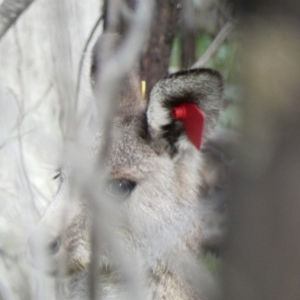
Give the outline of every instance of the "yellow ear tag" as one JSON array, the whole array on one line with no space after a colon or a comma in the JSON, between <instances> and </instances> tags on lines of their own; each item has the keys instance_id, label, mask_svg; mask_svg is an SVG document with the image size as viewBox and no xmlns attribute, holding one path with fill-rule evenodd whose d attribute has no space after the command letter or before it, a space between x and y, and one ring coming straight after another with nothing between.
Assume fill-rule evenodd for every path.
<instances>
[{"instance_id":1,"label":"yellow ear tag","mask_svg":"<svg viewBox=\"0 0 300 300\"><path fill-rule=\"evenodd\" d=\"M145 98L146 94L146 81L141 81L141 93L143 100Z\"/></svg>"}]
</instances>

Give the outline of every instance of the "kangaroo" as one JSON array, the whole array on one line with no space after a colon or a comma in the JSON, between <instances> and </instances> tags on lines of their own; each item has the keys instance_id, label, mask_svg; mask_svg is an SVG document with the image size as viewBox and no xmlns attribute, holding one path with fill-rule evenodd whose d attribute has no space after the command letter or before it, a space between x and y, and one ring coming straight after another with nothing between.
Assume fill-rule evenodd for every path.
<instances>
[{"instance_id":1,"label":"kangaroo","mask_svg":"<svg viewBox=\"0 0 300 300\"><path fill-rule=\"evenodd\" d=\"M227 129L218 129L210 136L202 147L201 151L204 162L201 166L200 171L201 182L200 201L203 202L204 209L203 220L204 225L202 228L202 247L206 253L208 251L217 254L221 252L222 246L225 238L228 225L228 220L230 213L230 199L228 199L228 194L230 186L230 176L236 163L236 157L235 152L239 139L239 134L235 131Z\"/></svg>"},{"instance_id":2,"label":"kangaroo","mask_svg":"<svg viewBox=\"0 0 300 300\"><path fill-rule=\"evenodd\" d=\"M198 196L201 184L198 175L203 161L201 153L188 138L183 121L173 118L172 109L182 103L196 104L204 113L206 117L203 135L205 141L215 127L222 104L223 83L219 73L210 69L194 69L175 73L158 81L151 91L148 104L142 98L137 77L129 75L122 86L113 123L106 163L108 178L103 197L111 204L116 216L104 219L110 224L106 233L110 238L101 240L97 255L97 276L96 280L97 299L131 299L135 298L160 300L167 299L183 300L192 299L204 299L202 293L187 279L190 271L186 263L191 262L190 266L200 265L202 232L201 205ZM34 256L33 241L37 236L43 237L39 242L46 256L45 271L54 274L59 274L61 262L65 262L65 271L69 279L67 299L89 299L91 252L91 212L88 207L88 197L83 193L69 191L75 186L70 183L68 172L63 170L61 175L62 179L59 190L31 237L30 250ZM97 54L93 56L92 81L96 81L101 68ZM138 284L136 288L143 294L134 294L134 286L127 283L125 265ZM95 156L106 140L100 133L97 139ZM73 197L70 209L64 210L64 215L60 211L68 197ZM102 38L95 50L101 53L101 44L106 38ZM59 226L57 220L62 217L64 226Z\"/></svg>"}]
</instances>

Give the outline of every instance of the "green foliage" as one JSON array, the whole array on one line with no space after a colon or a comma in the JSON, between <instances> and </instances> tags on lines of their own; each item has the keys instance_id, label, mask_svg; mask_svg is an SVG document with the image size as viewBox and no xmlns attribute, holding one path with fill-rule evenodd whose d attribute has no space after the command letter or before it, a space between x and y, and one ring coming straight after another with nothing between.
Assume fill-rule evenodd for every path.
<instances>
[{"instance_id":1,"label":"green foliage","mask_svg":"<svg viewBox=\"0 0 300 300\"><path fill-rule=\"evenodd\" d=\"M180 37L177 35L174 39L172 48L170 60L170 64L169 65L171 69L179 69L180 65L181 52L180 41Z\"/></svg>"},{"instance_id":2,"label":"green foliage","mask_svg":"<svg viewBox=\"0 0 300 300\"><path fill-rule=\"evenodd\" d=\"M212 57L204 67L207 67L215 69L221 72L226 81L228 80L230 81L231 74L235 70L233 70L236 52L237 44L235 41L225 41L218 50L216 54ZM176 70L180 69L181 63L181 39L180 35L177 35L174 40L170 60L170 68ZM199 35L196 42L196 55L199 59L206 51L213 41L214 37L208 33L204 33Z\"/></svg>"},{"instance_id":3,"label":"green foliage","mask_svg":"<svg viewBox=\"0 0 300 300\"><path fill-rule=\"evenodd\" d=\"M218 70L223 76L225 83L225 99L227 104L220 117L219 126L236 130L240 128L241 121L238 103L241 96L236 88L234 84L238 73L238 66L236 58L237 48L238 42L232 38L225 41L220 47L216 53L207 63L204 67L212 68ZM177 35L174 40L170 60L170 67L171 71L181 70L181 39L180 35ZM207 33L202 33L197 37L196 46L196 55L198 59L204 54L213 41L215 37Z\"/></svg>"},{"instance_id":4,"label":"green foliage","mask_svg":"<svg viewBox=\"0 0 300 300\"><path fill-rule=\"evenodd\" d=\"M212 42L213 41L213 37L211 35L207 34L202 34L197 38L196 47L197 47L196 50L197 57L200 58L205 52Z\"/></svg>"},{"instance_id":5,"label":"green foliage","mask_svg":"<svg viewBox=\"0 0 300 300\"><path fill-rule=\"evenodd\" d=\"M231 81L231 73L235 70L233 70L235 58L237 44L233 41L229 41L222 44L215 55L208 61L205 67L215 69L219 71L223 76L226 81ZM197 39L197 57L200 58L205 52L212 43L214 39L211 35L207 34L201 34Z\"/></svg>"}]
</instances>

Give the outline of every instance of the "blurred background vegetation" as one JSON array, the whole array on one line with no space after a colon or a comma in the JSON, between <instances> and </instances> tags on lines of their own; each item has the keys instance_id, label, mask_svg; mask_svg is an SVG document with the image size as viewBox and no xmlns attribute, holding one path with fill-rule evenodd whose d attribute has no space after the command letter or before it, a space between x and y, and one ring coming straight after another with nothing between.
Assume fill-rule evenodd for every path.
<instances>
[{"instance_id":1,"label":"blurred background vegetation","mask_svg":"<svg viewBox=\"0 0 300 300\"><path fill-rule=\"evenodd\" d=\"M219 123L219 127L237 130L239 130L241 122L239 108L239 102L241 98L240 91L238 87L238 76L239 70L238 53L239 38L237 34L233 33L222 43L216 52L207 62L203 67L215 69L219 71L222 75L225 83L225 88L224 95L225 99L224 110L220 116ZM174 40L170 60L170 72L181 70L182 68L182 39L180 34L177 34ZM196 37L196 57L201 58L205 53L216 37L217 36L204 31Z\"/></svg>"}]
</instances>

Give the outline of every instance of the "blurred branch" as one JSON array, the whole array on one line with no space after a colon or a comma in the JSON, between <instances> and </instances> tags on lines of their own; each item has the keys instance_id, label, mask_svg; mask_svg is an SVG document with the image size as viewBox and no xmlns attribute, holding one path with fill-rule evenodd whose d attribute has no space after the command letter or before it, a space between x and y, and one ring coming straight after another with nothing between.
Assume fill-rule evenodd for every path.
<instances>
[{"instance_id":1,"label":"blurred branch","mask_svg":"<svg viewBox=\"0 0 300 300\"><path fill-rule=\"evenodd\" d=\"M126 37L113 55L107 59L101 68L101 71L95 85L95 90L98 112L98 126L103 129L103 134L106 142L102 148L95 164L96 170L82 181L82 170L75 172L77 176L77 180L82 183L86 192L90 197L90 208L92 213L91 246L91 260L89 273L90 293L90 299L96 299L97 291L98 265L98 258L100 246L100 238L106 238L107 232L103 231L107 227L105 223L110 208L106 204L103 198L98 196L103 194L104 184L104 180L105 161L108 156L110 141L111 131L117 96L117 91L116 87L120 86L122 80L134 66L140 56L148 37L154 10L154 1L150 0L140 0L137 3ZM121 262L116 254L117 265L122 266L126 262ZM114 242L111 238L108 242L113 246ZM126 273L128 272L125 267L121 269ZM113 247L114 252L118 250L117 247ZM139 281L131 281L134 283Z\"/></svg>"},{"instance_id":2,"label":"blurred branch","mask_svg":"<svg viewBox=\"0 0 300 300\"><path fill-rule=\"evenodd\" d=\"M1 39L9 28L16 22L18 18L29 6L34 0L4 0L4 1L0 7L0 39Z\"/></svg>"},{"instance_id":3,"label":"blurred branch","mask_svg":"<svg viewBox=\"0 0 300 300\"><path fill-rule=\"evenodd\" d=\"M93 27L89 36L86 42L83 50L81 55L78 72L76 84L75 104L75 106L76 110L77 108L78 102L81 84L81 78L83 66L83 62L87 53L87 48L88 48L95 33L100 23L103 19L103 15L101 15L98 19Z\"/></svg>"},{"instance_id":4,"label":"blurred branch","mask_svg":"<svg viewBox=\"0 0 300 300\"><path fill-rule=\"evenodd\" d=\"M108 31L113 32L117 32L123 36L128 31L128 27L130 24L136 4L136 0L118 0L112 1L104 0L104 10L103 8L104 22L103 26L106 33Z\"/></svg>"},{"instance_id":5,"label":"blurred branch","mask_svg":"<svg viewBox=\"0 0 300 300\"><path fill-rule=\"evenodd\" d=\"M4 284L3 285L1 279L0 282L0 299L7 300L12 300L13 298L11 294L10 293L10 292Z\"/></svg>"},{"instance_id":6,"label":"blurred branch","mask_svg":"<svg viewBox=\"0 0 300 300\"><path fill-rule=\"evenodd\" d=\"M234 27L234 24L230 21L228 21L222 28L214 40L203 55L200 58L197 62L193 64L192 68L199 68L204 67L207 63L216 53L225 40L229 35L232 31Z\"/></svg>"}]
</instances>

